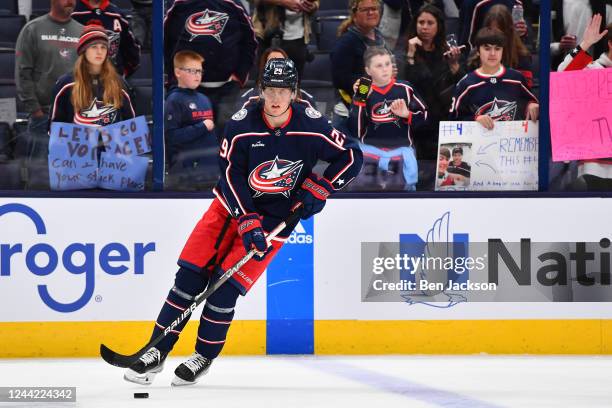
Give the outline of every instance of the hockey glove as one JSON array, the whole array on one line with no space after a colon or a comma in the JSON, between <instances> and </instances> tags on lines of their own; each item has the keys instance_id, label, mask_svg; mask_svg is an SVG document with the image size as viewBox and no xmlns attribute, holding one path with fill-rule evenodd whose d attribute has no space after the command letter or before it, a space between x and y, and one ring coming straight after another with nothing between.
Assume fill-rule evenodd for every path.
<instances>
[{"instance_id":1,"label":"hockey glove","mask_svg":"<svg viewBox=\"0 0 612 408\"><path fill-rule=\"evenodd\" d=\"M316 214L322 211L325 205L327 197L334 191L332 184L326 179L315 174L311 174L308 178L306 178L297 194L297 202L302 204L301 215L301 219L307 219Z\"/></svg>"},{"instance_id":2,"label":"hockey glove","mask_svg":"<svg viewBox=\"0 0 612 408\"><path fill-rule=\"evenodd\" d=\"M238 232L242 239L247 254L252 248L257 251L254 257L257 260L262 260L272 248L272 246L268 246L263 228L261 224L261 219L259 215L255 213L248 213L238 218Z\"/></svg>"}]
</instances>

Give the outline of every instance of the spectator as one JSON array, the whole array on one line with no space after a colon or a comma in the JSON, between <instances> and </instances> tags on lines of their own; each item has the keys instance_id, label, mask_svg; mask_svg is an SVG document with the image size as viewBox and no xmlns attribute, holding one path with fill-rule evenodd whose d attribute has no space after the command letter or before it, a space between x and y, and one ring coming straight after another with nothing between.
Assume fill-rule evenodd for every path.
<instances>
[{"instance_id":1,"label":"spectator","mask_svg":"<svg viewBox=\"0 0 612 408\"><path fill-rule=\"evenodd\" d=\"M346 120L353 93L353 86L356 81L365 74L363 60L364 52L368 46L385 46L384 38L377 28L380 21L380 12L381 4L379 0L351 0L349 4L349 18L341 24L338 30L340 36L331 53L332 77L334 87L338 89L342 102L334 106L334 123L338 128Z\"/></svg>"},{"instance_id":2,"label":"spectator","mask_svg":"<svg viewBox=\"0 0 612 408\"><path fill-rule=\"evenodd\" d=\"M258 102L260 98L259 92L261 84L263 69L269 60L278 58L285 59L289 59L286 52L282 48L276 47L271 47L264 50L259 59L258 70L258 76L256 86L248 90L241 95L237 105L238 109L246 107L246 105L252 102ZM305 104L309 107L315 108L315 102L313 96L309 93L298 87L296 92L297 92L296 102Z\"/></svg>"},{"instance_id":3,"label":"spectator","mask_svg":"<svg viewBox=\"0 0 612 408\"><path fill-rule=\"evenodd\" d=\"M175 53L182 50L189 50L199 53L206 62L206 67L199 90L210 98L213 105L214 114L218 134L222 134L224 125L234 112L234 105L240 94L240 89L248 79L248 75L254 63L257 49L257 43L250 18L240 2L236 0L187 0L174 3L168 12L165 22L164 54L167 72L172 83L175 79L170 64Z\"/></svg>"},{"instance_id":4,"label":"spectator","mask_svg":"<svg viewBox=\"0 0 612 408\"><path fill-rule=\"evenodd\" d=\"M385 47L369 47L364 54L364 65L366 73L372 78L372 85L365 102L358 96L354 99L350 114L348 126L352 134L360 138L362 151L371 157L378 159L378 168L383 172L389 172L389 163L391 158L398 156L402 158L402 171L405 190L414 190L417 182L417 165L411 137L412 128L420 126L427 120L427 109L410 84L402 81L397 81L393 76L392 55Z\"/></svg>"},{"instance_id":5,"label":"spectator","mask_svg":"<svg viewBox=\"0 0 612 408\"><path fill-rule=\"evenodd\" d=\"M170 172L178 165L178 169L192 169L212 164L217 168L217 159L219 144L213 131L214 127L212 106L208 98L196 90L200 84L203 71L203 59L200 54L187 50L176 52L173 60L174 74L177 79L178 85L170 89L165 104L165 129L166 151Z\"/></svg>"},{"instance_id":6,"label":"spectator","mask_svg":"<svg viewBox=\"0 0 612 408\"><path fill-rule=\"evenodd\" d=\"M51 0L51 7L49 13L31 21L23 28L18 37L16 47L15 82L16 80L17 95L29 116L28 127L28 132L31 139L29 157L47 158L48 137L47 132L49 108L51 103L53 86L59 77L72 69L77 57L76 48L83 25L70 18L75 6L75 0Z\"/></svg>"},{"instance_id":7,"label":"spectator","mask_svg":"<svg viewBox=\"0 0 612 408\"><path fill-rule=\"evenodd\" d=\"M480 30L475 37L474 44L478 51L474 57L480 60L479 68L469 73L457 84L451 115L451 120L475 120L488 129L493 129L495 121L531 120L537 121L539 114L539 105L537 99L529 89L525 77L514 69L505 67L502 62L506 39L502 31L485 27Z\"/></svg>"},{"instance_id":8,"label":"spectator","mask_svg":"<svg viewBox=\"0 0 612 408\"><path fill-rule=\"evenodd\" d=\"M586 69L599 69L612 68L612 23L608 24L605 30L601 32L599 30L602 20L602 16L596 13L589 21L581 37L581 43L567 55L559 67L559 71L564 71ZM578 165L578 178L574 184L574 189L584 189L592 191L612 191L612 158L581 160ZM603 53L598 59L594 61L587 51L592 47L592 45L605 38L607 43L607 52Z\"/></svg>"},{"instance_id":9,"label":"spectator","mask_svg":"<svg viewBox=\"0 0 612 408\"><path fill-rule=\"evenodd\" d=\"M133 13L131 21L131 28L133 33L137 40L145 50L151 50L152 46L152 0L131 0L133 8Z\"/></svg>"},{"instance_id":10,"label":"spectator","mask_svg":"<svg viewBox=\"0 0 612 408\"><path fill-rule=\"evenodd\" d=\"M605 10L604 25L612 23L612 5L609 1L606 5L602 0L552 0L552 26L553 30L551 42L550 47L552 60L552 68L556 69L565 56L582 41L582 35L593 14L597 14L598 8ZM591 53L595 50L584 50Z\"/></svg>"},{"instance_id":11,"label":"spectator","mask_svg":"<svg viewBox=\"0 0 612 408\"><path fill-rule=\"evenodd\" d=\"M109 38L104 27L94 24L84 27L78 43L77 51L78 57L74 67L74 71L61 77L56 83L53 93L53 103L50 114L50 122L60 122L91 126L105 126L135 117L130 97L126 90L126 85L117 72L109 57Z\"/></svg>"},{"instance_id":12,"label":"spectator","mask_svg":"<svg viewBox=\"0 0 612 408\"><path fill-rule=\"evenodd\" d=\"M388 48L395 51L396 47L404 44L408 28L414 16L421 7L426 3L434 6L441 10L444 8L444 2L441 0L427 0L426 2L422 0L383 0L383 10L381 20L379 25L379 29L383 35Z\"/></svg>"},{"instance_id":13,"label":"spectator","mask_svg":"<svg viewBox=\"0 0 612 408\"><path fill-rule=\"evenodd\" d=\"M128 21L122 13L122 11L108 0L77 0L75 10L72 14L72 17L83 25L96 24L103 26L108 32L109 36L109 44L108 55L111 61L115 66L120 74L128 77L134 73L138 68L140 63L140 47L130 28Z\"/></svg>"},{"instance_id":14,"label":"spectator","mask_svg":"<svg viewBox=\"0 0 612 408\"><path fill-rule=\"evenodd\" d=\"M253 23L255 31L260 40L261 49L266 49L272 46L279 47L286 51L288 57L295 62L298 73L298 80L302 77L304 66L307 60L307 45L310 41L311 31L311 18L319 7L319 0L255 0L255 13L253 17Z\"/></svg>"},{"instance_id":15,"label":"spectator","mask_svg":"<svg viewBox=\"0 0 612 408\"><path fill-rule=\"evenodd\" d=\"M445 24L442 13L438 8L430 5L425 5L416 14L408 30L409 38L407 42L406 62L403 77L415 87L423 97L428 109L428 122L413 133L418 159L435 160L438 148L438 127L440 120L446 120L451 106L452 93L457 82L465 75L465 71L460 62L461 52L458 47L450 47L446 40Z\"/></svg>"},{"instance_id":16,"label":"spectator","mask_svg":"<svg viewBox=\"0 0 612 408\"><path fill-rule=\"evenodd\" d=\"M511 14L507 7L503 5L494 5L485 16L484 25L485 27L497 29L503 32L507 42L504 45L504 49L502 63L507 67L512 68L520 72L527 80L529 87L532 87L533 81L533 71L531 54L522 41L515 29Z\"/></svg>"},{"instance_id":17,"label":"spectator","mask_svg":"<svg viewBox=\"0 0 612 408\"><path fill-rule=\"evenodd\" d=\"M459 44L466 45L469 51L474 48L474 37L479 30L483 25L484 19L490 8L498 4L506 6L511 11L515 5L522 7L522 2L519 0L465 0L461 2L459 18L460 19L459 26ZM527 33L527 26L525 21L517 22L516 28L521 37Z\"/></svg>"}]
</instances>

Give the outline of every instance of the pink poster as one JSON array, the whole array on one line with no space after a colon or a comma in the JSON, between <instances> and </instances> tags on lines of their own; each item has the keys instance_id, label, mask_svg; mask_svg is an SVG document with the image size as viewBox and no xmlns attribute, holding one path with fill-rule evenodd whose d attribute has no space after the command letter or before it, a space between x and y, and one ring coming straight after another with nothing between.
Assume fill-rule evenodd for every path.
<instances>
[{"instance_id":1,"label":"pink poster","mask_svg":"<svg viewBox=\"0 0 612 408\"><path fill-rule=\"evenodd\" d=\"M561 161L612 157L612 69L594 69L551 73L550 94L550 115L552 146L553 161Z\"/></svg>"}]
</instances>

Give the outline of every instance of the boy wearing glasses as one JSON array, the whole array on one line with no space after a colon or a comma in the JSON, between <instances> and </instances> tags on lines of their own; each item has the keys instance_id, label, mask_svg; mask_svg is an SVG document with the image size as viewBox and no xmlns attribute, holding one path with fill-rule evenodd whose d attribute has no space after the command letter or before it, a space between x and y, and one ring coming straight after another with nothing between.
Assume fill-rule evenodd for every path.
<instances>
[{"instance_id":1,"label":"boy wearing glasses","mask_svg":"<svg viewBox=\"0 0 612 408\"><path fill-rule=\"evenodd\" d=\"M194 51L184 50L176 53L173 59L174 65L174 74L177 79L178 85L169 90L165 104L165 133L168 168L172 168L176 165L183 168L194 168L199 166L205 157L214 159L218 150L218 142L214 132L213 112L211 102L207 97L196 90L200 84L203 72L203 57ZM204 154L210 149L214 154ZM203 154L187 154L196 151Z\"/></svg>"}]
</instances>

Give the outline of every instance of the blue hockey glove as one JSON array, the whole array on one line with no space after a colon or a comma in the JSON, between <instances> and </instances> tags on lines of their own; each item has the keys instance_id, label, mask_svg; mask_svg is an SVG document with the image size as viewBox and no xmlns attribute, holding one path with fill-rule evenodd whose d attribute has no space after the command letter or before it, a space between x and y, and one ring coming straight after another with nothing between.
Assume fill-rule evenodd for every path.
<instances>
[{"instance_id":1,"label":"blue hockey glove","mask_svg":"<svg viewBox=\"0 0 612 408\"><path fill-rule=\"evenodd\" d=\"M334 191L332 184L326 179L315 174L311 174L308 178L306 178L297 194L297 203L302 203L301 215L301 219L307 219L316 214L322 211L325 205L327 197Z\"/></svg>"},{"instance_id":2,"label":"blue hockey glove","mask_svg":"<svg viewBox=\"0 0 612 408\"><path fill-rule=\"evenodd\" d=\"M268 246L265 236L265 234L261 224L261 217L255 213L248 213L238 218L238 232L242 239L246 252L249 252L252 248L257 251L254 257L257 260L262 260L272 248L272 246Z\"/></svg>"}]
</instances>

